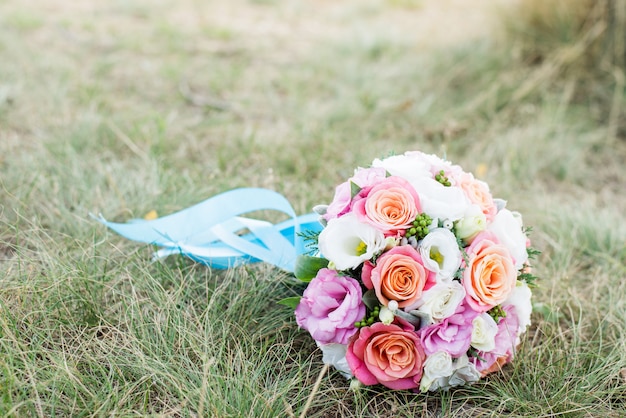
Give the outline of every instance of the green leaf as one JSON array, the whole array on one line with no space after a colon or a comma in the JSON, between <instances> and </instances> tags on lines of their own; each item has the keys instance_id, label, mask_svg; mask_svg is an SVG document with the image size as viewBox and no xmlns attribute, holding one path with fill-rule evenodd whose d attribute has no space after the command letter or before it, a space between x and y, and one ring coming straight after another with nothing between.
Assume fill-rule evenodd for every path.
<instances>
[{"instance_id":1,"label":"green leaf","mask_svg":"<svg viewBox=\"0 0 626 418\"><path fill-rule=\"evenodd\" d=\"M367 306L368 309L373 310L374 308L375 307L380 305L380 303L378 299L374 290L375 289L370 289L364 293L362 299L363 303Z\"/></svg>"},{"instance_id":2,"label":"green leaf","mask_svg":"<svg viewBox=\"0 0 626 418\"><path fill-rule=\"evenodd\" d=\"M279 300L277 303L288 307L294 309L298 306L301 298L301 296L295 296L293 297L289 297Z\"/></svg>"},{"instance_id":3,"label":"green leaf","mask_svg":"<svg viewBox=\"0 0 626 418\"><path fill-rule=\"evenodd\" d=\"M314 254L318 252L318 241L321 231L305 230L298 233L297 235L303 239L305 248L307 249L306 254L310 254L310 255Z\"/></svg>"},{"instance_id":4,"label":"green leaf","mask_svg":"<svg viewBox=\"0 0 626 418\"><path fill-rule=\"evenodd\" d=\"M353 198L363 189L360 187L355 183L351 181L350 183L351 193L351 198Z\"/></svg>"},{"instance_id":5,"label":"green leaf","mask_svg":"<svg viewBox=\"0 0 626 418\"><path fill-rule=\"evenodd\" d=\"M522 273L518 275L518 280L523 281L525 281L528 286L528 287L533 288L538 287L537 283L536 282L538 279L538 277L530 273Z\"/></svg>"},{"instance_id":6,"label":"green leaf","mask_svg":"<svg viewBox=\"0 0 626 418\"><path fill-rule=\"evenodd\" d=\"M541 251L531 247L528 247L527 250L528 257L529 259L533 259L537 257L537 256L541 254Z\"/></svg>"},{"instance_id":7,"label":"green leaf","mask_svg":"<svg viewBox=\"0 0 626 418\"><path fill-rule=\"evenodd\" d=\"M320 269L327 267L329 261L323 258L315 257L304 255L299 255L296 261L294 275L300 280L307 283L311 281L317 274Z\"/></svg>"}]
</instances>

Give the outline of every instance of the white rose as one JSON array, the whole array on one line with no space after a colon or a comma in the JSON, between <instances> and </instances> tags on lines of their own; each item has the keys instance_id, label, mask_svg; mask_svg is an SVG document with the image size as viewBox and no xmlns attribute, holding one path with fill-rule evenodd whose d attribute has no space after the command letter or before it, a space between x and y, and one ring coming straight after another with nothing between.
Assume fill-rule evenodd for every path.
<instances>
[{"instance_id":1,"label":"white rose","mask_svg":"<svg viewBox=\"0 0 626 418\"><path fill-rule=\"evenodd\" d=\"M342 375L348 379L353 376L346 358L347 345L333 343L325 344L315 341L323 354L323 358L322 359L323 363L334 366Z\"/></svg>"},{"instance_id":2,"label":"white rose","mask_svg":"<svg viewBox=\"0 0 626 418\"><path fill-rule=\"evenodd\" d=\"M486 229L487 225L486 216L478 205L471 205L461 219L455 225L456 236L464 241L469 242L480 232Z\"/></svg>"},{"instance_id":3,"label":"white rose","mask_svg":"<svg viewBox=\"0 0 626 418\"><path fill-rule=\"evenodd\" d=\"M318 243L320 252L322 256L332 262L338 270L343 270L355 268L365 261L370 259L376 254L384 250L387 243L383 234L372 226L358 221L355 215L351 214L347 214L339 218L331 219L320 234Z\"/></svg>"},{"instance_id":4,"label":"white rose","mask_svg":"<svg viewBox=\"0 0 626 418\"><path fill-rule=\"evenodd\" d=\"M445 228L436 228L429 232L420 244L420 253L425 267L429 270L437 273L437 280L451 280L453 276L459 268L462 260L462 256L455 236L451 231Z\"/></svg>"},{"instance_id":5,"label":"white rose","mask_svg":"<svg viewBox=\"0 0 626 418\"><path fill-rule=\"evenodd\" d=\"M453 365L453 360L449 353L444 351L439 351L427 357L426 361L424 363L424 369L420 384L420 390L423 392L430 390L436 390L431 388L432 384L440 379L445 379L446 383L448 377L452 375L455 369ZM437 382L435 386L439 387L443 382Z\"/></svg>"},{"instance_id":6,"label":"white rose","mask_svg":"<svg viewBox=\"0 0 626 418\"><path fill-rule=\"evenodd\" d=\"M448 390L452 387L458 386L478 381L481 377L481 373L477 371L475 365L469 362L468 356L464 354L457 359L452 360L451 365L452 369L452 373L448 375L436 378L429 378L426 373L425 369L420 386L420 390L423 392L426 390L434 391L438 389ZM448 370L443 371L447 365L444 360L438 359L437 363L441 362L443 374L448 372ZM426 360L425 365L429 362L430 357ZM427 380L424 382L425 376ZM439 352L434 355L440 354Z\"/></svg>"},{"instance_id":7,"label":"white rose","mask_svg":"<svg viewBox=\"0 0 626 418\"><path fill-rule=\"evenodd\" d=\"M373 167L382 167L390 174L394 176L399 176L410 182L422 178L427 178L432 176L429 170L429 164L414 155L406 154L404 155L397 155L388 157L382 160L378 159L375 159L372 164Z\"/></svg>"},{"instance_id":8,"label":"white rose","mask_svg":"<svg viewBox=\"0 0 626 418\"><path fill-rule=\"evenodd\" d=\"M473 327L471 337L471 346L478 350L487 352L495 349L495 337L498 331L498 327L494 319L488 313L482 313L473 320L472 325Z\"/></svg>"},{"instance_id":9,"label":"white rose","mask_svg":"<svg viewBox=\"0 0 626 418\"><path fill-rule=\"evenodd\" d=\"M503 209L498 212L493 221L486 229L492 232L496 236L500 243L506 247L509 251L514 260L516 270L521 269L528 258L526 246L527 238L522 229L523 224L520 214L511 212L507 209Z\"/></svg>"},{"instance_id":10,"label":"white rose","mask_svg":"<svg viewBox=\"0 0 626 418\"><path fill-rule=\"evenodd\" d=\"M423 293L420 303L418 306L418 311L424 313L430 318L430 322L440 322L454 314L457 308L465 298L466 294L465 290L459 282L455 281L438 283Z\"/></svg>"},{"instance_id":11,"label":"white rose","mask_svg":"<svg viewBox=\"0 0 626 418\"><path fill-rule=\"evenodd\" d=\"M532 304L531 300L532 294L531 290L526 282L518 280L516 286L512 291L507 300L502 303L503 306L513 305L516 311L519 321L518 336L524 333L531 322Z\"/></svg>"}]
</instances>

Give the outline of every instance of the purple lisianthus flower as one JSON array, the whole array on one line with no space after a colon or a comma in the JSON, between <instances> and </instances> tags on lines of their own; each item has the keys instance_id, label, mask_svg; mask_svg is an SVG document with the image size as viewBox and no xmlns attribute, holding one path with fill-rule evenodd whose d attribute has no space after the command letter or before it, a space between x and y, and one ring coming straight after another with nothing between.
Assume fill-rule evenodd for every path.
<instances>
[{"instance_id":1,"label":"purple lisianthus flower","mask_svg":"<svg viewBox=\"0 0 626 418\"><path fill-rule=\"evenodd\" d=\"M351 200L351 190L349 182L344 182L336 187L335 194L333 200L329 205L326 212L323 216L327 221L339 217L343 215L348 211Z\"/></svg>"},{"instance_id":2,"label":"purple lisianthus flower","mask_svg":"<svg viewBox=\"0 0 626 418\"><path fill-rule=\"evenodd\" d=\"M470 347L473 326L472 321L478 314L463 303L452 316L445 318L442 322L425 327L419 331L420 337L425 351L427 355L431 355L440 351L446 352L456 359L466 353Z\"/></svg>"},{"instance_id":3,"label":"purple lisianthus flower","mask_svg":"<svg viewBox=\"0 0 626 418\"><path fill-rule=\"evenodd\" d=\"M361 320L365 314L365 306L362 301L362 292L359 282L349 277L338 275L336 271L324 268L319 270L316 277L311 281L306 289L300 302L295 311L296 321L299 326L307 330L317 342L326 344L330 343L347 344L350 337L358 331L354 323Z\"/></svg>"},{"instance_id":4,"label":"purple lisianthus flower","mask_svg":"<svg viewBox=\"0 0 626 418\"><path fill-rule=\"evenodd\" d=\"M328 221L335 218L341 217L350 211L352 198L352 188L350 182L355 183L360 189L368 187L386 177L386 171L382 168L360 168L355 171L355 175L345 182L336 187L335 194L333 200L328 207L326 214L322 216Z\"/></svg>"},{"instance_id":5,"label":"purple lisianthus flower","mask_svg":"<svg viewBox=\"0 0 626 418\"><path fill-rule=\"evenodd\" d=\"M495 336L495 348L488 352L482 351L478 351L476 357L472 357L470 361L475 364L477 370L484 375L497 370L498 368L512 360L516 346L518 342L519 318L514 305L508 305L503 307L506 316L498 321L498 330Z\"/></svg>"}]
</instances>

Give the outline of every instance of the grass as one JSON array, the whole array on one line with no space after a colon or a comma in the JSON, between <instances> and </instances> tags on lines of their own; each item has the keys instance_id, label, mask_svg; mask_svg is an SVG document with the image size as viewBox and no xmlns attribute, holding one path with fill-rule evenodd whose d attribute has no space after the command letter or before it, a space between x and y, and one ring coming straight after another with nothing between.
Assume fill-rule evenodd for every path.
<instances>
[{"instance_id":1,"label":"grass","mask_svg":"<svg viewBox=\"0 0 626 418\"><path fill-rule=\"evenodd\" d=\"M322 368L321 355L305 332L298 330L290 310L273 302L303 291L288 275L263 264L218 272L177 257L151 264L151 249L118 238L87 217L90 211L121 221L155 210L162 216L237 186L269 187L286 195L299 214L331 199L336 184L373 158L412 149L442 154L488 181L494 193L524 214L525 223L534 227L533 244L543 251L534 270L542 279L535 293L533 323L514 362L502 372L471 386L447 392L418 395L367 388L354 392L337 372L325 373L306 415L319 417L340 416L623 416L626 405L626 309L625 143L617 84L609 80L597 90L610 92L609 102L580 98L589 86L560 66L548 72L488 29L489 7L475 8L460 1L434 2L377 0L315 3L256 1L212 2L184 1L84 3L70 7L62 0L44 0L36 8L15 0L0 2L0 375L0 414L4 416L300 416ZM457 33L440 29L467 20ZM553 56L540 48L545 63Z\"/></svg>"}]
</instances>

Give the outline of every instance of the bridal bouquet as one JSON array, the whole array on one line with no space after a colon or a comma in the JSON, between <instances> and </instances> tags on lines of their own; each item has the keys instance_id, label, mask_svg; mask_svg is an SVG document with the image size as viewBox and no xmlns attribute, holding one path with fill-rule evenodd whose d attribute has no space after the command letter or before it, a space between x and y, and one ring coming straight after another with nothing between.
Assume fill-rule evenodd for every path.
<instances>
[{"instance_id":1,"label":"bridal bouquet","mask_svg":"<svg viewBox=\"0 0 626 418\"><path fill-rule=\"evenodd\" d=\"M314 213L298 216L285 198L274 191L252 188L230 190L163 218L116 223L99 216L97 220L126 238L161 247L153 256L157 259L173 254L182 254L214 268L229 268L249 263L266 262L291 272L308 284L302 296L284 299L281 303L293 307L298 325L309 332L323 352L323 361L364 385L381 384L392 389L431 391L474 382L512 360L521 336L530 324L532 275L528 259L537 253L530 246L520 215L507 209L505 201L493 198L487 185L459 167L437 157L419 152L408 152L403 155L374 160L370 168L358 168L350 179L338 186L331 204L314 207ZM289 215L289 220L276 224L242 215L260 210L274 210Z\"/></svg>"},{"instance_id":2,"label":"bridal bouquet","mask_svg":"<svg viewBox=\"0 0 626 418\"><path fill-rule=\"evenodd\" d=\"M528 259L534 255L519 213L507 210L505 201L493 198L487 184L461 168L437 157L419 152L408 153L374 160L370 168L358 168L350 179L338 186L331 204L314 207L324 227L321 232L308 235L314 256L301 256L296 264L296 276L309 283L302 297L292 301L298 325L309 332L323 352L323 361L364 385L381 384L392 389L431 391L475 382L512 360L521 336L530 324L532 275Z\"/></svg>"}]
</instances>

